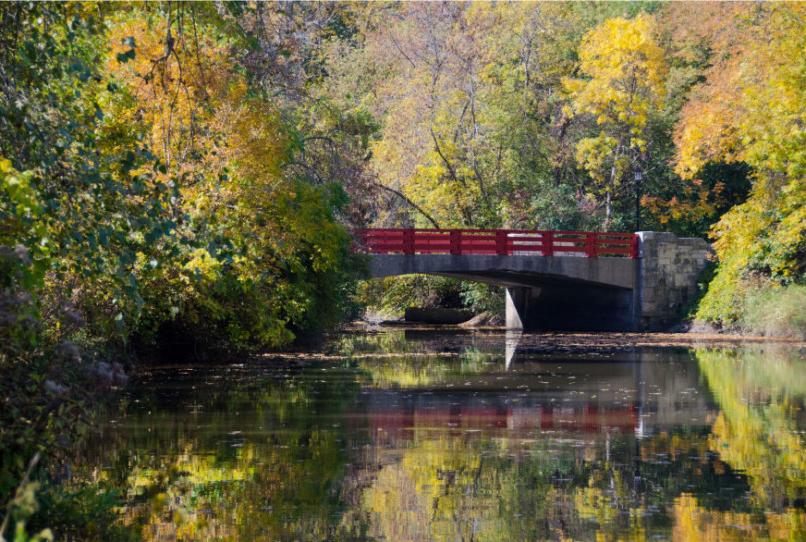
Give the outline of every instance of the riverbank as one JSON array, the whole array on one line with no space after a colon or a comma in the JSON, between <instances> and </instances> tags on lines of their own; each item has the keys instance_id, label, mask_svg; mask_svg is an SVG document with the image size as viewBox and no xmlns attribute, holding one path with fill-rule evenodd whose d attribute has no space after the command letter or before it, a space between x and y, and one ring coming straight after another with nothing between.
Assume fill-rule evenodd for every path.
<instances>
[{"instance_id":1,"label":"riverbank","mask_svg":"<svg viewBox=\"0 0 806 542\"><path fill-rule=\"evenodd\" d=\"M806 341L787 338L772 340L768 337L724 334L692 333L530 333L507 331L499 327L481 327L470 329L459 326L412 324L388 326L355 322L328 337L321 349L299 348L261 353L256 359L277 362L293 361L305 363L377 359L393 360L399 358L413 359L437 356L448 358L460 358L465 355L468 347L486 349L500 347L502 355L510 359L518 352L541 356L564 355L585 355L591 352L609 357L617 353L648 349L709 348L727 350L737 350L745 348L784 349L791 351L806 352ZM372 342L373 338L388 342L391 336L399 337L395 343L399 351L391 352L379 352L377 348L356 347L352 340L353 336L361 336Z\"/></svg>"},{"instance_id":2,"label":"riverbank","mask_svg":"<svg viewBox=\"0 0 806 542\"><path fill-rule=\"evenodd\" d=\"M559 344L578 344L582 346L593 346L605 340L607 344L619 344L627 346L665 346L715 344L721 345L763 343L782 344L799 347L806 347L806 341L792 337L775 337L734 333L702 332L534 332L508 331L500 326L483 326L465 327L461 325L437 325L404 323L376 323L357 321L343 326L343 331L365 331L369 332L386 329L427 331L504 333L519 334L523 337Z\"/></svg>"}]
</instances>

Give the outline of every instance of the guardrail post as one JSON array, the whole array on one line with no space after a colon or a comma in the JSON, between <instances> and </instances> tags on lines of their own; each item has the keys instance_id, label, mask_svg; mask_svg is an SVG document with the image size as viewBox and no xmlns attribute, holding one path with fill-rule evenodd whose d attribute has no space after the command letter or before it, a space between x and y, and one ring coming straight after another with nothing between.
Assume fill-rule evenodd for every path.
<instances>
[{"instance_id":1,"label":"guardrail post","mask_svg":"<svg viewBox=\"0 0 806 542\"><path fill-rule=\"evenodd\" d=\"M414 242L415 230L412 228L406 228L403 232L403 250L404 254L414 254L415 243Z\"/></svg>"},{"instance_id":2,"label":"guardrail post","mask_svg":"<svg viewBox=\"0 0 806 542\"><path fill-rule=\"evenodd\" d=\"M554 241L553 236L553 232L549 231L541 233L542 248L542 252L543 256L553 256L553 243Z\"/></svg>"},{"instance_id":3,"label":"guardrail post","mask_svg":"<svg viewBox=\"0 0 806 542\"><path fill-rule=\"evenodd\" d=\"M461 254L461 230L457 230L453 229L455 230L450 230L450 253L453 255L457 255Z\"/></svg>"},{"instance_id":4,"label":"guardrail post","mask_svg":"<svg viewBox=\"0 0 806 542\"><path fill-rule=\"evenodd\" d=\"M597 232L586 233L586 250L588 257L595 258L597 257Z\"/></svg>"},{"instance_id":5,"label":"guardrail post","mask_svg":"<svg viewBox=\"0 0 806 542\"><path fill-rule=\"evenodd\" d=\"M508 249L507 244L508 232L499 230L497 230L495 239L496 245L496 255L508 255Z\"/></svg>"}]
</instances>

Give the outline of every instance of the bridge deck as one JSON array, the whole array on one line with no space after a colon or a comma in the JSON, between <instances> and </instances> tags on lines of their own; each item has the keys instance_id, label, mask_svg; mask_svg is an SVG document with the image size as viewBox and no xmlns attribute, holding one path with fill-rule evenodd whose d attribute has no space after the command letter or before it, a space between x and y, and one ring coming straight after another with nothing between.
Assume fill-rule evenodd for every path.
<instances>
[{"instance_id":1,"label":"bridge deck","mask_svg":"<svg viewBox=\"0 0 806 542\"><path fill-rule=\"evenodd\" d=\"M610 257L592 258L557 256L545 257L530 255L513 255L503 256L484 254L379 254L373 253L369 262L370 276L377 278L399 275L424 274L451 276L460 279L497 284L505 286L536 286L563 283L573 283L632 289L635 285L635 260L623 257Z\"/></svg>"}]
</instances>

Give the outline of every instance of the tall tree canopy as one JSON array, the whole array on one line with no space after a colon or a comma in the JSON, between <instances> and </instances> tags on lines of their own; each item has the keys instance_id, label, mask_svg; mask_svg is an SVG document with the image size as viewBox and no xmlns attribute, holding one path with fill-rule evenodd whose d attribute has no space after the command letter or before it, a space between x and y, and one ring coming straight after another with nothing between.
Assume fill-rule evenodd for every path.
<instances>
[{"instance_id":1,"label":"tall tree canopy","mask_svg":"<svg viewBox=\"0 0 806 542\"><path fill-rule=\"evenodd\" d=\"M748 201L733 207L720 218L713 230L720 267L699 310L700 316L732 324L741 316L745 295L755 282L770 280L782 284L802 282L806 264L806 136L804 128L806 97L806 62L802 53L806 48L806 10L802 4L715 6L696 17L675 12L680 25L713 51L714 64L705 72L705 82L695 87L683 109L676 133L678 151L677 170L684 179L695 179L712 162L741 162L751 167L753 184ZM715 31L724 26L730 30Z\"/></svg>"}]
</instances>

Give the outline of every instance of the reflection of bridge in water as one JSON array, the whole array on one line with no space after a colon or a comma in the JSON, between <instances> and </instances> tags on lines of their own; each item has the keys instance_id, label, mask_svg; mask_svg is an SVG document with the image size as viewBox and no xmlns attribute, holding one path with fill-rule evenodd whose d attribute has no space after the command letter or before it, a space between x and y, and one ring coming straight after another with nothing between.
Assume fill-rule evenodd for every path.
<instances>
[{"instance_id":1,"label":"reflection of bridge in water","mask_svg":"<svg viewBox=\"0 0 806 542\"><path fill-rule=\"evenodd\" d=\"M410 439L414 430L438 430L450 433L477 432L483 435L506 431L509 437L520 433L551 432L572 435L616 433L633 435L638 438L684 426L707 429L716 413L711 401L699 391L699 371L686 351L648 350L615 353L596 361L565 354L560 357L544 353L535 354L527 347L518 348L516 336L508 333L506 337L507 360L488 372L456 376L449 380L408 389L376 389L367 392L360 408L366 412L372 431L386 433L383 438Z\"/></svg>"},{"instance_id":2,"label":"reflection of bridge in water","mask_svg":"<svg viewBox=\"0 0 806 542\"><path fill-rule=\"evenodd\" d=\"M381 408L370 410L371 429L389 431L418 428L454 428L458 430L477 429L507 429L522 430L531 429L552 430L556 429L569 432L596 433L606 430L633 431L638 424L637 410L632 407L617 409L600 408L588 403L558 406L537 404L514 407L510 406L492 406L482 407L477 405L435 404L430 401L421 401L412 408L401 410L395 408L385 411ZM457 400L457 396L449 399Z\"/></svg>"}]
</instances>

